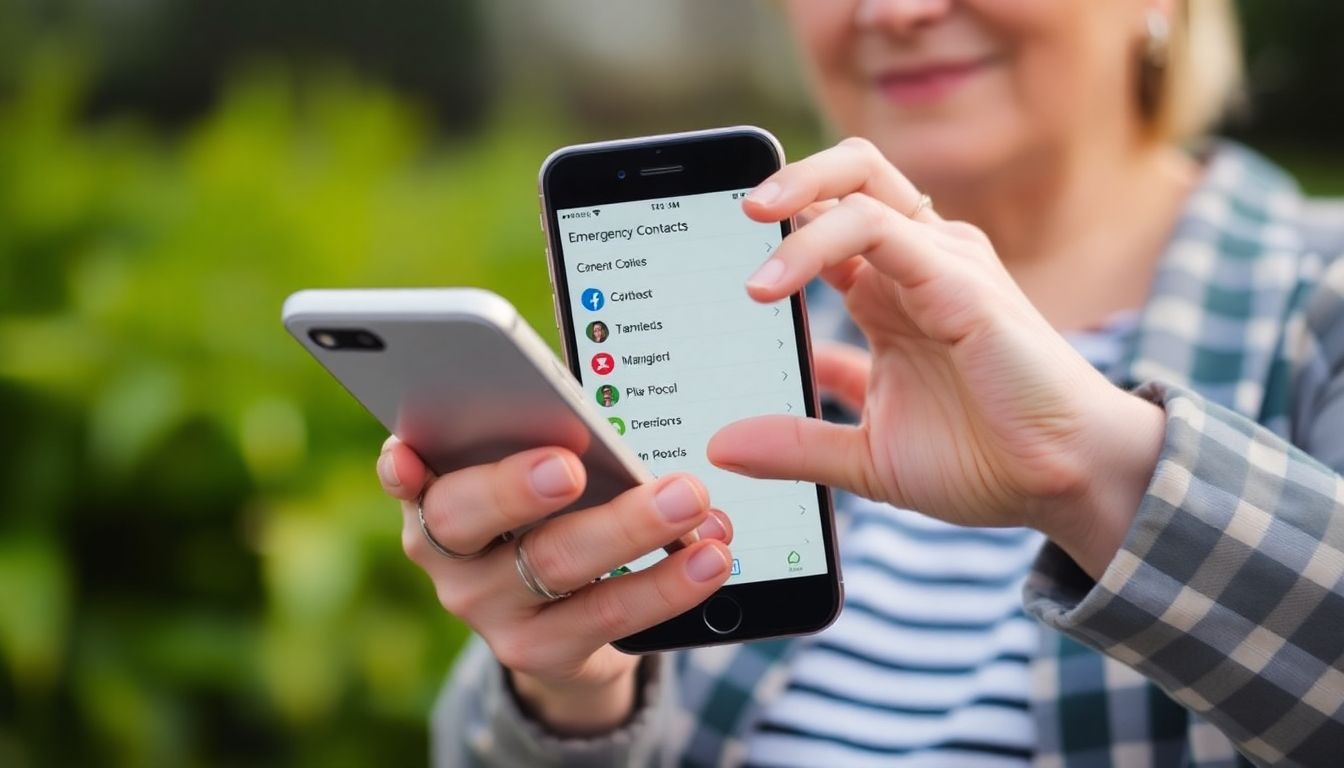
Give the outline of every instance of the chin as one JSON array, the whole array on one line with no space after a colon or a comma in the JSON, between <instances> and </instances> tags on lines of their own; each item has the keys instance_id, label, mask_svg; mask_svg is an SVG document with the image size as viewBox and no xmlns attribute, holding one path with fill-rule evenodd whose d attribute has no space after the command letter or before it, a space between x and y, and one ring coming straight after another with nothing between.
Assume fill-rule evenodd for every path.
<instances>
[{"instance_id":1,"label":"chin","mask_svg":"<svg viewBox=\"0 0 1344 768\"><path fill-rule=\"evenodd\" d=\"M840 109L831 114L843 117L838 122L869 138L895 166L920 187L932 190L952 184L986 179L1024 155L1026 148L1041 138L1039 128L1014 100L1005 96L996 78L980 78L938 100L923 104L896 104L870 90L845 92L846 98L831 105ZM854 120L843 120L846 113Z\"/></svg>"},{"instance_id":2,"label":"chin","mask_svg":"<svg viewBox=\"0 0 1344 768\"><path fill-rule=\"evenodd\" d=\"M893 129L889 126L875 127L866 133L889 160L917 186L929 190L946 189L950 186L987 180L1012 163L1021 154L1013 149L1022 146L1023 142L1013 141L1011 132L993 129L1004 125L1003 121L984 119L975 121L961 120L953 122L941 121Z\"/></svg>"}]
</instances>

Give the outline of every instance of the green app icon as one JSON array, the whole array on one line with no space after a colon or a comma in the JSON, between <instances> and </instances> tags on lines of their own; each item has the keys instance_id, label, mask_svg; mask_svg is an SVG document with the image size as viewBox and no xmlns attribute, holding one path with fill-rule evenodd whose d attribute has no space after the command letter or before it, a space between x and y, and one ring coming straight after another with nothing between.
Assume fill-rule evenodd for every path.
<instances>
[{"instance_id":1,"label":"green app icon","mask_svg":"<svg viewBox=\"0 0 1344 768\"><path fill-rule=\"evenodd\" d=\"M797 551L790 551L787 557L787 562L792 565L800 563L801 557Z\"/></svg>"},{"instance_id":2,"label":"green app icon","mask_svg":"<svg viewBox=\"0 0 1344 768\"><path fill-rule=\"evenodd\" d=\"M624 435L626 431L626 426L623 420L618 417L609 417L608 420L619 435Z\"/></svg>"}]
</instances>

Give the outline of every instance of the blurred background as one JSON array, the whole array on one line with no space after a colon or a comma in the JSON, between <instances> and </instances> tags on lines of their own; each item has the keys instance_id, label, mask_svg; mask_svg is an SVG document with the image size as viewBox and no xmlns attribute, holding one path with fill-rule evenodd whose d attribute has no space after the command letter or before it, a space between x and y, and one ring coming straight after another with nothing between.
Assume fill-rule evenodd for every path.
<instances>
[{"instance_id":1,"label":"blurred background","mask_svg":"<svg viewBox=\"0 0 1344 768\"><path fill-rule=\"evenodd\" d=\"M282 330L278 316L284 296L305 286L483 285L505 294L555 344L537 215L536 172L546 153L569 142L741 123L761 124L779 135L793 158L815 151L829 139L812 116L780 17L764 3L476 0L0 0L0 765L414 765L426 761L426 712L465 632L437 606L428 581L401 556L397 508L378 492L373 467L382 432ZM1289 166L1312 193L1344 196L1344 50L1337 43L1344 5L1332 0L1242 2L1252 106L1224 129Z\"/></svg>"}]
</instances>

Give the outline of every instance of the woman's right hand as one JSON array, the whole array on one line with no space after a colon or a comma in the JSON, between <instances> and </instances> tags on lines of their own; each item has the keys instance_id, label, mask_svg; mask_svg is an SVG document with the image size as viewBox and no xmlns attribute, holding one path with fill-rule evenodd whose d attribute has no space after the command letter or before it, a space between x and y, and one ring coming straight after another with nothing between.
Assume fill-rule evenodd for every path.
<instances>
[{"instance_id":1,"label":"woman's right hand","mask_svg":"<svg viewBox=\"0 0 1344 768\"><path fill-rule=\"evenodd\" d=\"M540 521L578 499L586 484L585 468L573 453L559 447L527 450L495 462L435 477L410 448L393 437L385 443L376 468L385 491L402 502L404 551L430 576L441 604L481 636L507 671L520 698L550 729L568 735L588 735L610 730L625 722L634 707L638 658L617 651L610 642L674 617L707 599L729 577L731 525L724 513L710 509L706 488L691 475L675 474L631 490L610 502L545 521L525 534L527 559L539 580L555 593L573 592L572 596L551 603L528 590L515 568L515 543L506 544L475 560L454 561L436 552L422 532L415 503L422 490L425 521L436 541L453 552L478 552L500 534ZM644 570L594 584L592 580L692 531L699 530L701 540Z\"/></svg>"}]
</instances>

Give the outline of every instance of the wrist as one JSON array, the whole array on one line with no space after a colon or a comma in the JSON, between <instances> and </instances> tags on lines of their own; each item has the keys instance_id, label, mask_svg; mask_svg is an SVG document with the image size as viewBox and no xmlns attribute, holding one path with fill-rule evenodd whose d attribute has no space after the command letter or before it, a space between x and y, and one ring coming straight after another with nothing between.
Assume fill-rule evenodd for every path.
<instances>
[{"instance_id":1,"label":"wrist","mask_svg":"<svg viewBox=\"0 0 1344 768\"><path fill-rule=\"evenodd\" d=\"M558 683L522 673L506 670L506 677L521 704L528 714L542 723L548 731L563 737L583 737L600 735L617 729L629 720L635 709L638 697L639 663L622 670L615 678L596 682L570 682Z\"/></svg>"},{"instance_id":2,"label":"wrist","mask_svg":"<svg viewBox=\"0 0 1344 768\"><path fill-rule=\"evenodd\" d=\"M1099 579L1124 543L1156 468L1165 436L1165 413L1161 407L1145 399L1116 390L1120 397L1104 408L1096 423L1090 443L1081 448L1083 475L1077 485L1077 491L1053 502L1038 529L1058 545L1093 579Z\"/></svg>"}]
</instances>

